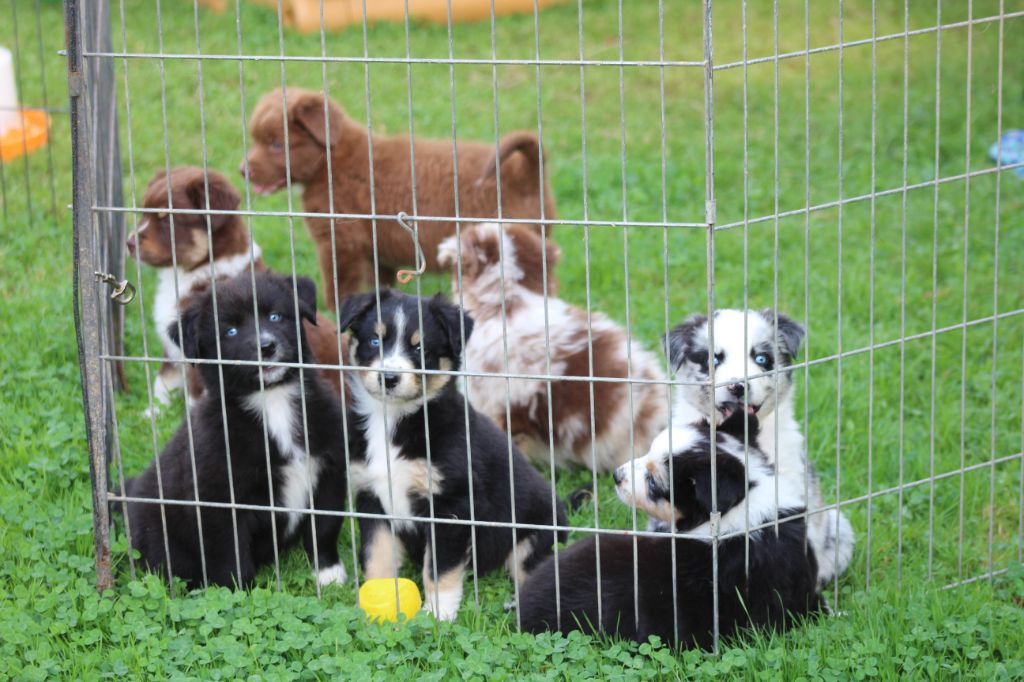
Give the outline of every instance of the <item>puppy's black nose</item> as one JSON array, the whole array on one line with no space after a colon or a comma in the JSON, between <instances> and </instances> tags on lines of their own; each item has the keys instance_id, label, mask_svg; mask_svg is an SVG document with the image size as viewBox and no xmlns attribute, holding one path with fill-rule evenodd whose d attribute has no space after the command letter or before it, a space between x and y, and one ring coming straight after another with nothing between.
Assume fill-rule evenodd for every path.
<instances>
[{"instance_id":1,"label":"puppy's black nose","mask_svg":"<svg viewBox=\"0 0 1024 682\"><path fill-rule=\"evenodd\" d=\"M613 472L613 479L616 485L620 484L624 477L619 468L616 468Z\"/></svg>"},{"instance_id":2,"label":"puppy's black nose","mask_svg":"<svg viewBox=\"0 0 1024 682\"><path fill-rule=\"evenodd\" d=\"M388 372L390 373L385 373L383 378L385 389L391 389L398 385L400 379L400 375L396 373L392 373Z\"/></svg>"},{"instance_id":3,"label":"puppy's black nose","mask_svg":"<svg viewBox=\"0 0 1024 682\"><path fill-rule=\"evenodd\" d=\"M274 355L276 350L276 344L273 340L267 339L263 339L260 343L260 349L263 357L265 358L270 357Z\"/></svg>"},{"instance_id":4,"label":"puppy's black nose","mask_svg":"<svg viewBox=\"0 0 1024 682\"><path fill-rule=\"evenodd\" d=\"M735 383L730 386L729 390L732 395L738 398L743 397L746 391L746 387L744 383Z\"/></svg>"}]
</instances>

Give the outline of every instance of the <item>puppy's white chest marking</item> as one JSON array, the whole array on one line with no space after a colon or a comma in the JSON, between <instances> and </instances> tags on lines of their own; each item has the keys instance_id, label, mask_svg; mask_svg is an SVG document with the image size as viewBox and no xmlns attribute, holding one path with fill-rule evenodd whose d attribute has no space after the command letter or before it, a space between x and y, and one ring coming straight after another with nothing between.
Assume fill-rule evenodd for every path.
<instances>
[{"instance_id":1,"label":"puppy's white chest marking","mask_svg":"<svg viewBox=\"0 0 1024 682\"><path fill-rule=\"evenodd\" d=\"M159 270L157 292L154 300L153 315L153 321L167 357L173 360L182 359L181 349L171 339L168 333L169 328L178 320L178 292L183 296L187 294L194 282L189 281L191 273L186 273L174 268L167 268ZM178 291L175 288L175 277L178 281ZM207 273L208 269L198 268Z\"/></svg>"},{"instance_id":2,"label":"puppy's white chest marking","mask_svg":"<svg viewBox=\"0 0 1024 682\"><path fill-rule=\"evenodd\" d=\"M316 488L320 466L319 459L307 457L305 444L301 437L296 439L296 426L301 417L297 384L289 383L269 388L262 392L253 393L244 400L245 408L265 420L268 438L272 440L287 463L279 469L279 482L275 488L275 506L307 510L310 506L310 491ZM294 532L302 519L302 515L296 512L289 512L286 533L290 534Z\"/></svg>"},{"instance_id":3,"label":"puppy's white chest marking","mask_svg":"<svg viewBox=\"0 0 1024 682\"><path fill-rule=\"evenodd\" d=\"M431 472L424 459L406 459L400 456L402 452L401 447L392 441L395 424L405 416L398 408L389 407L385 420L384 405L367 397L357 401L356 408L366 418L362 427L366 442L366 457L364 462L351 462L349 470L350 481L355 490L370 492L376 496L387 514L408 518L414 516L412 502L414 497L423 497L440 492L443 478L436 468ZM394 519L395 530L412 528L412 522L406 519Z\"/></svg>"},{"instance_id":4,"label":"puppy's white chest marking","mask_svg":"<svg viewBox=\"0 0 1024 682\"><path fill-rule=\"evenodd\" d=\"M315 491L316 483L319 473L319 460L311 457L308 461L304 459L300 460L294 459L281 469L281 482L277 489L276 506L297 509L310 509L310 494L311 490ZM290 535L295 532L304 515L296 512L289 512L286 529L286 534Z\"/></svg>"}]
</instances>

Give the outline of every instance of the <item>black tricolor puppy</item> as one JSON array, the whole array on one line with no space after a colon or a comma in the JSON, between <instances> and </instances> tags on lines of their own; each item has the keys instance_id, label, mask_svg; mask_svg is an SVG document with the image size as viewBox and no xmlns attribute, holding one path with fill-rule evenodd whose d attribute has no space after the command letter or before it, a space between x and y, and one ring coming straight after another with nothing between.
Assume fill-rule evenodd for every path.
<instances>
[{"instance_id":1,"label":"black tricolor puppy","mask_svg":"<svg viewBox=\"0 0 1024 682\"><path fill-rule=\"evenodd\" d=\"M350 422L350 476L357 512L404 517L396 520L360 517L360 559L366 578L394 577L407 553L417 563L422 562L426 607L440 619L454 620L461 602L465 572L472 568L482 575L505 565L521 581L540 560L550 554L557 535L552 531L503 527L421 522L412 520L432 515L436 518L565 526L565 515L560 501L553 510L552 488L494 423L468 405L449 374L422 374L409 371L419 369L449 371L459 368L464 339L472 333L473 319L439 296L426 300L385 289L378 296L372 292L349 297L342 305L338 328L351 330L350 363L366 369L347 375L352 398Z\"/></svg>"},{"instance_id":2,"label":"black tricolor puppy","mask_svg":"<svg viewBox=\"0 0 1024 682\"><path fill-rule=\"evenodd\" d=\"M805 554L805 527L800 504L799 491L788 490L783 481L776 506L775 474L760 451L752 448L744 455L744 414L738 410L716 433L716 496L712 498L711 444L708 424L673 428L671 449L667 448L668 431L657 438L649 454L615 470L617 494L625 503L642 509L679 532L708 535L712 509L720 510L722 535L782 519L776 532L774 526L749 533L749 571L745 564L745 541L742 534L720 541L718 552L719 633L726 637L748 627L786 628L794 616L819 611L823 603L816 589L817 564L810 548ZM616 535L589 536L558 553L559 593L556 601L554 557L548 559L531 574L520 590L521 627L530 632L549 630L598 632L643 642L652 634L685 647L713 645L713 562L711 541L694 537L636 537L636 561L634 565L633 538ZM757 417L748 417L750 442L757 434ZM600 546L600 611L598 605L597 553Z\"/></svg>"},{"instance_id":3,"label":"black tricolor puppy","mask_svg":"<svg viewBox=\"0 0 1024 682\"><path fill-rule=\"evenodd\" d=\"M311 356L298 316L315 324L316 285L304 277L297 278L297 291L290 277L257 272L254 287L247 273L217 284L217 317L211 289L197 297L181 315L181 346L187 358L217 360L219 350L225 365L199 363L204 385L211 388L190 412L196 476L193 480L189 431L183 422L153 465L127 485L128 496L159 499L158 466L164 499L224 503L231 502L231 483L237 504L270 506L273 489L273 506L304 510L324 510L343 510L345 497L343 416L338 400L317 372L294 367L229 364L237 360L288 363L307 362ZM279 552L286 549L301 537L320 584L345 582L346 572L339 559L337 541L343 518L296 512L275 513L238 508L234 522L230 508L202 507L197 520L196 506L162 505L166 515L166 537L159 503L130 502L127 510L131 543L151 570L174 574L194 588L203 584L203 561L209 584L248 586L260 567L274 560L274 528ZM178 343L177 323L169 332ZM236 526L238 557L235 552Z\"/></svg>"}]
</instances>

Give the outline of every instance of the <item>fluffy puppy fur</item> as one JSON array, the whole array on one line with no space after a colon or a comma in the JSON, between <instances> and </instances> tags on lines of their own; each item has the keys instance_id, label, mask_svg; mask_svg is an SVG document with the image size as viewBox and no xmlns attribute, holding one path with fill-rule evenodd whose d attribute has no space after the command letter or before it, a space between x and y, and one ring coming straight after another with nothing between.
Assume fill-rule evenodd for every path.
<instances>
[{"instance_id":1,"label":"fluffy puppy fur","mask_svg":"<svg viewBox=\"0 0 1024 682\"><path fill-rule=\"evenodd\" d=\"M318 92L287 87L287 109L283 112L282 90L276 89L263 96L253 111L249 127L253 140L246 162L240 168L258 192L269 193L286 186L286 158L290 159L291 183L304 185L303 210L311 213L406 214L447 218L457 216L498 217L495 163L500 163L502 217L537 219L552 219L556 217L554 198L547 184L540 190L540 142L531 132L517 132L506 135L498 145L465 141L457 143L458 207L455 203L455 168L451 140L413 139L416 207L413 203L413 174L409 135L368 137L366 125L351 120L337 103ZM339 267L337 289L339 298L374 283L373 221L369 219L334 220L327 218L308 218L305 223L316 246L329 308L334 308L333 252ZM396 221L378 220L376 224L379 283L385 287L394 281L396 269L417 262L412 238ZM455 231L454 221L420 221L419 238L428 270L437 270L437 243ZM374 195L371 201L371 147ZM331 229L335 230L334 250L331 241ZM285 148L285 121L287 125L287 155ZM332 161L328 180L328 152Z\"/></svg>"},{"instance_id":2,"label":"fluffy puppy fur","mask_svg":"<svg viewBox=\"0 0 1024 682\"><path fill-rule=\"evenodd\" d=\"M351 296L343 305L339 326L351 330L350 363L365 369L347 374L352 400L350 415L350 476L357 512L405 517L393 520L360 516L360 560L366 578L394 578L405 555L422 564L426 608L442 620L454 620L460 604L466 570L473 568L482 576L504 565L521 581L551 550L557 534L551 531L502 527L435 524L410 520L425 517L501 522L518 523L546 525L567 523L560 501L554 507L551 487L491 421L468 405L449 374L414 374L411 369L457 370L462 352L461 332L470 337L474 321L440 296L425 300L384 289L378 307L374 293Z\"/></svg>"},{"instance_id":3,"label":"fluffy puppy fur","mask_svg":"<svg viewBox=\"0 0 1024 682\"><path fill-rule=\"evenodd\" d=\"M852 555L854 536L849 520L837 509L821 510L823 502L816 473L806 454L805 443L795 416L792 374L785 370L797 355L805 331L800 325L785 315L770 309L744 311L725 309L715 312L715 352L709 353L709 324L705 315L693 315L669 332L665 339L666 352L677 378L689 382L708 382L710 361L715 363L715 388L702 384L679 385L671 416L675 424L687 424L706 419L722 422L738 411L757 415L761 425L759 435L751 441L777 470L778 477L806 494L802 496L803 505L809 510L808 541L817 556L820 583L824 584L846 570Z\"/></svg>"},{"instance_id":4,"label":"fluffy puppy fur","mask_svg":"<svg viewBox=\"0 0 1024 682\"><path fill-rule=\"evenodd\" d=\"M178 214L145 212L127 240L129 253L144 263L158 269L158 285L152 309L153 322L167 359L179 361L183 358L180 347L171 338L169 330L177 327L178 314L187 308L192 300L209 289L213 280L221 281L249 271L252 264L257 272L266 270L259 245L250 242L249 230L242 217L215 212L237 210L241 201L238 192L222 173L208 169L205 180L203 169L190 166L173 168L169 176L161 169L150 182L143 197L143 208L160 211L169 208L210 211L208 229L207 216L198 214ZM305 332L312 351L311 361L321 364L339 364L337 330L328 319L318 314L315 325L304 321ZM182 369L176 362L163 362L154 384L154 397L159 405L168 405L172 391L182 387ZM202 395L203 387L199 373L192 365L185 372L187 385L186 396L190 405ZM322 375L339 391L341 384L339 372L324 371Z\"/></svg>"},{"instance_id":5,"label":"fluffy puppy fur","mask_svg":"<svg viewBox=\"0 0 1024 682\"><path fill-rule=\"evenodd\" d=\"M211 292L197 295L182 315L181 347L187 359L217 359L218 338L223 365L201 363L197 367L208 390L190 414L195 472L194 478L188 425L183 423L148 470L126 484L129 497L160 499L160 484L164 499L229 503L231 483L237 504L271 505L270 488L275 506L301 510L311 509L322 510L343 510L346 487L341 411L337 397L317 374L303 373L294 367L230 364L238 360L294 363L310 352L304 333L297 333L294 298L298 295L298 313L304 321L315 321L315 284L301 277L294 292L291 278L260 272L256 276L259 331L257 336L252 284L247 273L225 281L218 286L218 314L215 321ZM199 507L176 505L164 505L166 537L159 503L130 502L126 505L131 543L149 569L181 577L191 588L203 585L203 559L207 578L211 584L249 586L259 568L273 560L276 523L276 544L282 552L301 538L312 565L316 550L319 584L344 583L347 574L336 549L342 517L240 509L233 512L228 508ZM178 342L176 324L168 334ZM235 521L239 556L235 556ZM196 522L202 524L202 544Z\"/></svg>"},{"instance_id":6,"label":"fluffy puppy fur","mask_svg":"<svg viewBox=\"0 0 1024 682\"><path fill-rule=\"evenodd\" d=\"M588 339L588 313L554 296L554 270L559 254L557 247L523 226L483 223L445 240L439 247L439 262L452 268L453 299L461 298L475 322L475 331L466 348L466 366L474 371L543 375L549 373L545 345L550 344L550 374L587 378L592 357L593 377L664 380L657 358L634 341L628 341L625 330L600 312L591 313L592 347ZM582 381L551 381L549 406L547 382L541 380L476 377L466 378L471 402L513 436L522 450L538 461L548 462L550 428L558 464L575 463L604 472L647 451L652 440L667 424L667 397L664 385L617 382L594 382L592 403L590 383ZM543 265L546 260L548 289L545 297ZM504 363L506 345L508 354L507 371Z\"/></svg>"},{"instance_id":7,"label":"fluffy puppy fur","mask_svg":"<svg viewBox=\"0 0 1024 682\"><path fill-rule=\"evenodd\" d=\"M750 533L748 544L742 534L718 542L718 602L720 635L727 637L749 627L784 629L797 617L818 611L824 606L816 588L817 569L814 552L804 552L804 525L800 495L781 480L777 507L772 467L763 453L753 449L744 455L742 413L738 413L716 432L716 496L712 497L712 459L708 424L674 428L672 452L659 451L619 467L615 473L617 493L626 505L636 505L681 532L705 537L637 537L635 559L633 538L616 535L590 536L559 552L557 567L552 556L537 568L520 590L520 626L531 633L546 630L599 632L644 642L653 634L684 647L712 645L714 604L712 545L707 538L712 509L720 510L722 534L781 519L777 533L774 526ZM750 417L751 434L757 431L756 417ZM598 561L601 569L599 605L597 571ZM556 570L560 578L557 599L555 588Z\"/></svg>"}]
</instances>

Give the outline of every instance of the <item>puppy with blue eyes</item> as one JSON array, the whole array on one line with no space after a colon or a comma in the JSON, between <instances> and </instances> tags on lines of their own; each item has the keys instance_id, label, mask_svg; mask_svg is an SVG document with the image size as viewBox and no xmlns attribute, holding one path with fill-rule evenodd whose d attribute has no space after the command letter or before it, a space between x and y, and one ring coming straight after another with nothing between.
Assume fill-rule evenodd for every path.
<instances>
[{"instance_id":1,"label":"puppy with blue eyes","mask_svg":"<svg viewBox=\"0 0 1024 682\"><path fill-rule=\"evenodd\" d=\"M852 527L845 515L836 508L825 509L817 476L807 456L804 439L795 415L792 373L787 369L798 354L804 334L803 327L787 316L771 309L753 310L720 309L714 315L714 350L710 348L711 325L705 315L695 313L664 337L665 350L676 378L684 380L678 387L672 411L672 426L654 439L650 449L651 456L668 453L672 429L707 420L722 424L738 411L758 418L761 427L757 435L750 435L750 443L764 453L769 464L776 468L779 479L806 493L803 503L810 515L807 526L808 542L817 555L820 583L824 584L846 571L855 542ZM713 362L715 387L708 383Z\"/></svg>"},{"instance_id":2,"label":"puppy with blue eyes","mask_svg":"<svg viewBox=\"0 0 1024 682\"><path fill-rule=\"evenodd\" d=\"M126 530L145 567L184 580L191 589L207 584L248 587L259 569L301 539L319 585L343 584L347 576L336 547L342 522L341 516L313 515L312 511L343 511L346 491L343 418L338 398L318 372L293 365L313 361L302 322L316 324L316 286L305 277L293 278L263 272L255 274L255 287L248 273L217 283L215 312L212 288L196 296L181 315L181 336L176 322L167 332L189 360L224 361L197 363L206 391L155 461L141 475L126 482L127 497L144 499L127 502ZM278 512L201 505L204 503L230 504L272 506L287 510ZM160 499L200 503L196 505L160 504Z\"/></svg>"},{"instance_id":3,"label":"puppy with blue eyes","mask_svg":"<svg viewBox=\"0 0 1024 682\"><path fill-rule=\"evenodd\" d=\"M349 361L360 369L346 375L350 393L350 479L360 526L360 562L366 578L394 578L407 555L422 568L426 608L442 621L455 619L462 599L464 577L470 569L482 576L504 565L520 583L539 562L551 553L557 535L553 530L428 522L430 518L507 524L566 525L565 511L547 482L493 422L469 405L448 373L459 368L465 339L471 336L474 320L440 296L427 300L384 289L378 294L372 292L348 297L340 308L339 329L350 330Z\"/></svg>"},{"instance_id":4,"label":"puppy with blue eyes","mask_svg":"<svg viewBox=\"0 0 1024 682\"><path fill-rule=\"evenodd\" d=\"M777 480L765 454L753 447L744 448L744 433L757 439L758 417L735 410L717 427L713 470L710 425L706 422L674 428L671 451L647 454L615 469L616 493L625 504L647 512L677 536L596 535L574 543L540 565L520 589L520 627L529 632L581 630L645 642L652 634L683 647L712 647L717 586L718 629L723 637L751 627L784 630L795 618L820 611L824 606L817 587L816 553L805 552L802 492L786 480ZM714 511L718 513L719 538L716 555L710 522Z\"/></svg>"}]
</instances>

